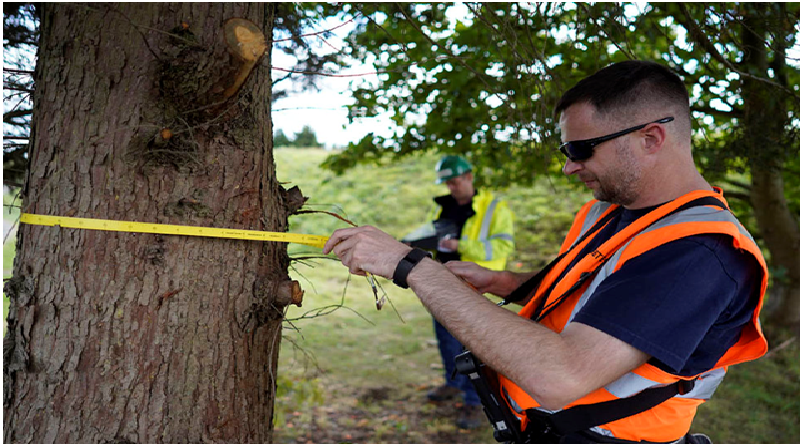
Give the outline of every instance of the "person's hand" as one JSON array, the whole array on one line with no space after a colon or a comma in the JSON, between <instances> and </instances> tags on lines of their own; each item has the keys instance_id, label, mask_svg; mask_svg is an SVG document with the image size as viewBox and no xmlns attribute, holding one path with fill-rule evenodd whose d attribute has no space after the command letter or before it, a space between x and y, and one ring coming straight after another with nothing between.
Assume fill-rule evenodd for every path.
<instances>
[{"instance_id":1,"label":"person's hand","mask_svg":"<svg viewBox=\"0 0 800 445\"><path fill-rule=\"evenodd\" d=\"M374 227L368 226L335 230L323 248L323 253L327 254L332 251L353 274L364 276L367 272L376 275L391 279L398 264L412 248L396 240L391 236Z\"/></svg>"},{"instance_id":2,"label":"person's hand","mask_svg":"<svg viewBox=\"0 0 800 445\"><path fill-rule=\"evenodd\" d=\"M477 291L483 293L492 292L495 279L498 273L496 272L471 262L453 261L445 263L446 267L454 274L473 286Z\"/></svg>"},{"instance_id":3,"label":"person's hand","mask_svg":"<svg viewBox=\"0 0 800 445\"><path fill-rule=\"evenodd\" d=\"M445 238L440 241L439 246L439 250L445 252L456 252L458 249L458 245L459 243L457 239L451 238Z\"/></svg>"}]
</instances>

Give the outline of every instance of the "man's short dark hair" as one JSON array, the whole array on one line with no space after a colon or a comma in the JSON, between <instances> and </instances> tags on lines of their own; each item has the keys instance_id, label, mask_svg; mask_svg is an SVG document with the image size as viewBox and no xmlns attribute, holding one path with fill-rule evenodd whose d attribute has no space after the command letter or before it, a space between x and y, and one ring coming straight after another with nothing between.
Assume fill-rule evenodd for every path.
<instances>
[{"instance_id":1,"label":"man's short dark hair","mask_svg":"<svg viewBox=\"0 0 800 445\"><path fill-rule=\"evenodd\" d=\"M634 60L630 60L610 65L592 75L581 80L562 96L555 109L556 115L573 105L580 103L589 103L602 114L632 107L662 104L676 106L685 109L688 118L689 108L689 96L682 79L666 67L654 62Z\"/></svg>"}]
</instances>

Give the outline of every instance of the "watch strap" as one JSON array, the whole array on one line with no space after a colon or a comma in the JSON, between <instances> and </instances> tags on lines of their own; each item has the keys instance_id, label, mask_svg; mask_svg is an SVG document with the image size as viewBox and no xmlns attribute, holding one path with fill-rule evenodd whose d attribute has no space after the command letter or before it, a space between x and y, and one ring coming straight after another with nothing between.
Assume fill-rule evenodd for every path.
<instances>
[{"instance_id":1,"label":"watch strap","mask_svg":"<svg viewBox=\"0 0 800 445\"><path fill-rule=\"evenodd\" d=\"M399 287L406 289L408 288L407 278L412 269L424 258L431 258L432 257L431 253L418 248L414 248L399 262L393 274L392 281Z\"/></svg>"}]
</instances>

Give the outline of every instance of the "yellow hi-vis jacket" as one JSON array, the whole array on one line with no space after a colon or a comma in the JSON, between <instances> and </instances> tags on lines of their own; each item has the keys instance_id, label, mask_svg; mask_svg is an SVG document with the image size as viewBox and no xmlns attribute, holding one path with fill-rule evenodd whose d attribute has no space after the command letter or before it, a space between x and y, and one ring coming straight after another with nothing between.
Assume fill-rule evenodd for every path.
<instances>
[{"instance_id":1,"label":"yellow hi-vis jacket","mask_svg":"<svg viewBox=\"0 0 800 445\"><path fill-rule=\"evenodd\" d=\"M760 298L749 322L743 329L739 339L719 360L713 368L696 376L682 376L669 373L648 363L644 364L615 380L568 405L564 409L578 405L593 404L632 396L648 388L667 385L680 380L696 379L693 389L686 394L676 396L643 412L592 428L595 433L629 441L668 442L677 440L687 433L698 406L710 398L721 381L729 366L758 358L767 352L767 344L759 323L759 315L768 281L768 270L762 254L750 235L727 209L706 205L696 206L671 214L668 213L697 198L712 197L724 202L721 188L716 193L708 191L694 191L663 205L635 221L627 228L615 235L595 251L581 259L553 288L549 295L544 294L594 235L573 246L594 224L618 206L594 200L586 204L578 213L560 251L569 252L544 278L530 302L519 312L520 316L530 318L543 297L547 304L556 299L577 282L581 274L595 270L601 258L609 258L595 275L541 320L541 324L558 333L571 321L576 311L584 305L600 282L618 270L627 261L647 251L679 238L703 233L728 235L733 246L756 259L762 268ZM499 375L504 399L520 418L524 429L528 421L526 410L538 408L539 404L512 381Z\"/></svg>"},{"instance_id":2,"label":"yellow hi-vis jacket","mask_svg":"<svg viewBox=\"0 0 800 445\"><path fill-rule=\"evenodd\" d=\"M514 250L513 214L504 201L493 196L491 192L479 189L477 194L473 197L472 206L475 214L465 222L457 249L462 261L472 262L492 270L504 270L507 259ZM439 218L443 209L437 205L430 220L435 220Z\"/></svg>"}]
</instances>

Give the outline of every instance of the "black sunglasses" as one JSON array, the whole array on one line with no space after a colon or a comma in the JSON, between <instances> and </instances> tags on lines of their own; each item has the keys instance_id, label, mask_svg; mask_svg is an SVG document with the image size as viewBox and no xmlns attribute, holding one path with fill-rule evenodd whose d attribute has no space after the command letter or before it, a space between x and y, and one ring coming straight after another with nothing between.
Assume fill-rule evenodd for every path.
<instances>
[{"instance_id":1,"label":"black sunglasses","mask_svg":"<svg viewBox=\"0 0 800 445\"><path fill-rule=\"evenodd\" d=\"M588 160L593 154L594 147L602 143L628 134L641 129L651 124L657 123L661 124L673 121L674 117L668 117L633 127L611 134L589 139L564 142L560 146L560 151L573 162Z\"/></svg>"}]
</instances>

